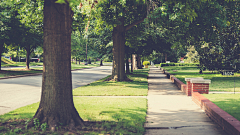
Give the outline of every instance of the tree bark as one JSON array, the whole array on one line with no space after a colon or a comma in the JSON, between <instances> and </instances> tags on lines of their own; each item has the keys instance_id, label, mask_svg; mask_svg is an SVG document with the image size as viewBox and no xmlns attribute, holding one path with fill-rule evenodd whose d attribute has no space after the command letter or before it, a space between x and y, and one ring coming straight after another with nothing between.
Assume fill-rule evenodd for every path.
<instances>
[{"instance_id":1,"label":"tree bark","mask_svg":"<svg viewBox=\"0 0 240 135\"><path fill-rule=\"evenodd\" d=\"M129 68L129 58L128 55L129 57L128 53L128 49L126 47L126 74L129 74L130 73Z\"/></svg>"},{"instance_id":2,"label":"tree bark","mask_svg":"<svg viewBox=\"0 0 240 135\"><path fill-rule=\"evenodd\" d=\"M125 68L124 55L125 57L125 33L124 22L124 18L120 18L119 21L122 23L113 28L113 35L112 33L113 41L113 64L112 75L112 79L116 81L124 81L126 79Z\"/></svg>"},{"instance_id":3,"label":"tree bark","mask_svg":"<svg viewBox=\"0 0 240 135\"><path fill-rule=\"evenodd\" d=\"M76 65L77 63L77 56L76 58Z\"/></svg>"},{"instance_id":4,"label":"tree bark","mask_svg":"<svg viewBox=\"0 0 240 135\"><path fill-rule=\"evenodd\" d=\"M100 60L100 66L103 66L102 60Z\"/></svg>"},{"instance_id":5,"label":"tree bark","mask_svg":"<svg viewBox=\"0 0 240 135\"><path fill-rule=\"evenodd\" d=\"M68 3L66 4L61 4L55 3L55 0L45 0L44 3L44 59L43 71L42 86L42 92L40 104L38 109L34 117L38 119L42 123L47 122L51 130L54 131L59 124L68 125L72 128L77 125L85 125L74 106L73 100L72 89L71 64L71 31L72 17L73 13L70 8ZM32 121L29 125L33 125L33 119Z\"/></svg>"},{"instance_id":6,"label":"tree bark","mask_svg":"<svg viewBox=\"0 0 240 135\"><path fill-rule=\"evenodd\" d=\"M134 64L133 60L133 56L131 54L131 71L133 74L133 62Z\"/></svg>"},{"instance_id":7,"label":"tree bark","mask_svg":"<svg viewBox=\"0 0 240 135\"><path fill-rule=\"evenodd\" d=\"M31 55L30 49L30 45L27 45L27 47L25 49L27 53L26 56L26 69L29 70L30 58L30 53Z\"/></svg>"},{"instance_id":8,"label":"tree bark","mask_svg":"<svg viewBox=\"0 0 240 135\"><path fill-rule=\"evenodd\" d=\"M165 64L167 60L167 53L165 53Z\"/></svg>"},{"instance_id":9,"label":"tree bark","mask_svg":"<svg viewBox=\"0 0 240 135\"><path fill-rule=\"evenodd\" d=\"M141 60L141 56L139 55L137 55L137 65L138 69L142 69Z\"/></svg>"},{"instance_id":10,"label":"tree bark","mask_svg":"<svg viewBox=\"0 0 240 135\"><path fill-rule=\"evenodd\" d=\"M3 50L3 43L0 43L0 72L1 70L1 61L2 63L1 57Z\"/></svg>"}]
</instances>

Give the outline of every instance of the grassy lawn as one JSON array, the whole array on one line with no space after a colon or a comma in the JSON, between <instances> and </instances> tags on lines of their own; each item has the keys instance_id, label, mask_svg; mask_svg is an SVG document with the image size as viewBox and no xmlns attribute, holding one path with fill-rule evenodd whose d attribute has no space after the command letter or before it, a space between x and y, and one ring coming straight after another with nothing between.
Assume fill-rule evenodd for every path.
<instances>
[{"instance_id":1,"label":"grassy lawn","mask_svg":"<svg viewBox=\"0 0 240 135\"><path fill-rule=\"evenodd\" d=\"M144 98L112 98L104 97L106 98L100 97L74 97L74 103L77 110L82 119L85 121L102 122L97 124L93 126L99 130L97 131L88 131L89 134L96 134L100 133L105 134L144 134L144 124L146 115L147 107L147 100ZM3 115L0 115L0 122L4 122L10 119L14 119L16 120L23 119L26 121L32 118L36 111L40 103L34 103L36 104L29 105L15 110ZM22 133L38 132L40 131L27 131L22 129ZM12 121L12 126L19 124L16 121ZM79 133L84 133L80 129ZM0 126L0 133L1 135L1 124ZM2 130L6 130L3 126ZM50 131L46 131L45 135ZM24 125L24 122L21 123Z\"/></svg>"},{"instance_id":2,"label":"grassy lawn","mask_svg":"<svg viewBox=\"0 0 240 135\"><path fill-rule=\"evenodd\" d=\"M4 70L0 71L0 77L12 76L19 75L29 74L36 73L42 73L42 70L17 70L13 71L9 70Z\"/></svg>"},{"instance_id":3,"label":"grassy lawn","mask_svg":"<svg viewBox=\"0 0 240 135\"><path fill-rule=\"evenodd\" d=\"M203 77L205 79L210 79L211 81L210 87L209 90L212 91L224 91L233 92L234 90L234 78L235 80L235 90L236 92L240 92L240 73L235 73L234 76L228 76L222 75L216 71L213 74L212 71L203 71L203 74L199 74L199 69L197 69L197 67L178 66L177 66L165 66L167 67L162 67L172 74L180 80L185 83L185 78Z\"/></svg>"},{"instance_id":4,"label":"grassy lawn","mask_svg":"<svg viewBox=\"0 0 240 135\"><path fill-rule=\"evenodd\" d=\"M21 68L21 66L25 67L26 66L26 62L18 62L14 64L2 64L2 67L16 67L20 66ZM31 61L30 66L41 66L44 64L41 62L32 62Z\"/></svg>"},{"instance_id":5,"label":"grassy lawn","mask_svg":"<svg viewBox=\"0 0 240 135\"><path fill-rule=\"evenodd\" d=\"M130 82L122 82L108 81L104 81L106 78L100 80L92 83L90 85L77 88L73 90L73 95L76 96L107 96L123 96L147 96L148 86L147 78L149 69L143 69L141 70L135 70L133 74L127 76L132 80L134 81Z\"/></svg>"},{"instance_id":6,"label":"grassy lawn","mask_svg":"<svg viewBox=\"0 0 240 135\"><path fill-rule=\"evenodd\" d=\"M92 64L84 65L82 62L79 66L79 64L73 64L72 62L71 67L72 70L77 69L89 68L94 67L98 67L101 65L97 64Z\"/></svg>"},{"instance_id":7,"label":"grassy lawn","mask_svg":"<svg viewBox=\"0 0 240 135\"><path fill-rule=\"evenodd\" d=\"M47 127L47 130L44 129L44 124L40 125L36 127L36 124L34 127L27 130L24 128L19 129L18 127L26 127L26 121L31 119L35 113L40 103L35 103L15 110L0 116L0 135L3 134L66 134L70 133L79 134L130 134L143 135L145 131L144 126L147 109L147 99L139 97L120 97L122 98L114 97L90 97L73 97L74 104L82 119L87 123L85 127L77 127L76 130L70 132L66 127L59 126L57 131L53 133ZM87 95L147 95L148 86L147 79L149 69L145 69L141 70L137 70L132 74L127 77L134 81L128 82L122 82L104 81L106 78L100 80L83 87L85 89L75 89L74 94L83 92ZM102 91L105 89L111 89L110 91ZM91 90L90 93L86 91Z\"/></svg>"},{"instance_id":8,"label":"grassy lawn","mask_svg":"<svg viewBox=\"0 0 240 135\"><path fill-rule=\"evenodd\" d=\"M32 70L25 70L25 68L19 68L8 70L6 70L0 71L0 77L12 76L17 75L21 75L33 73L41 73L43 69L43 66L42 68L43 63L33 63L33 62L29 65L32 66L41 66L39 67L29 68ZM72 64L71 66L72 70L79 69L88 68L97 67L100 65L98 64L90 64L86 65L82 64L78 65L79 64ZM13 64L4 64L5 67L11 67L26 66L25 62L19 62L21 63Z\"/></svg>"},{"instance_id":9,"label":"grassy lawn","mask_svg":"<svg viewBox=\"0 0 240 135\"><path fill-rule=\"evenodd\" d=\"M203 94L204 96L214 103L219 107L234 117L240 121L240 103L239 105L240 99L240 94Z\"/></svg>"}]
</instances>

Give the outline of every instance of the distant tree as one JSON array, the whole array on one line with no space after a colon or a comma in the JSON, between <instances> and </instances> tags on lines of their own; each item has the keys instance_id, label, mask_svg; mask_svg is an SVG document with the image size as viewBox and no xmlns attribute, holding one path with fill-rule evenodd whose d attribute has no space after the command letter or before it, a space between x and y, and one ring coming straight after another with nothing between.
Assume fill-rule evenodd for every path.
<instances>
[{"instance_id":1,"label":"distant tree","mask_svg":"<svg viewBox=\"0 0 240 135\"><path fill-rule=\"evenodd\" d=\"M185 58L184 62L189 63L198 63L199 61L199 55L197 51L195 50L194 46L192 46L187 49L188 51L186 55L186 60Z\"/></svg>"}]
</instances>

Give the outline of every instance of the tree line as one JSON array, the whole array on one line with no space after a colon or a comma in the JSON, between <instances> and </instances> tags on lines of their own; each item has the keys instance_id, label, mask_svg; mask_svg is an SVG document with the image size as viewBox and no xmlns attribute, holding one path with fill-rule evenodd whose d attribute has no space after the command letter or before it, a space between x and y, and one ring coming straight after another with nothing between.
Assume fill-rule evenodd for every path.
<instances>
[{"instance_id":1,"label":"tree line","mask_svg":"<svg viewBox=\"0 0 240 135\"><path fill-rule=\"evenodd\" d=\"M112 70L112 79L116 81L128 81L127 75L129 69L125 70L125 64L133 53L143 57L148 56L149 59L161 55L166 57L172 55L184 56L188 47L193 45L200 55L200 63L201 67L211 69L211 66L224 68L237 61L239 54L239 1L213 0L208 1L202 0L170 0L166 1L160 0L134 0L130 1L118 0L109 1L105 0L100 1L96 0L39 0L20 0L1 3L2 18L0 24L2 25L1 34L0 50L1 52L4 44L11 45L24 45L25 49L32 51L25 45L30 45L43 44L44 56L44 64L42 86L42 94L40 104L34 118L38 118L42 123L47 122L51 130L55 130L56 126L60 123L73 127L76 125L84 125L84 122L79 115L74 106L72 96L71 65L71 58L72 54L76 59L83 59L84 54L82 50L88 45L97 57L101 57L112 54L113 63ZM24 32L15 32L19 29L26 31ZM33 124L32 120L29 125Z\"/></svg>"}]
</instances>

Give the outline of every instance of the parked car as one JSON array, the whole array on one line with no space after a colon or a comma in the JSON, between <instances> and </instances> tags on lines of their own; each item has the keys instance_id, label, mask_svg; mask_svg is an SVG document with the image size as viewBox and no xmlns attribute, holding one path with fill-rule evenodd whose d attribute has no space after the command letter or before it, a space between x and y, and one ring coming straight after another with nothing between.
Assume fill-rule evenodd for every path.
<instances>
[{"instance_id":1,"label":"parked car","mask_svg":"<svg viewBox=\"0 0 240 135\"><path fill-rule=\"evenodd\" d=\"M31 58L31 62L40 62L40 59L38 58Z\"/></svg>"},{"instance_id":2,"label":"parked car","mask_svg":"<svg viewBox=\"0 0 240 135\"><path fill-rule=\"evenodd\" d=\"M11 57L9 56L1 56L7 59L11 60Z\"/></svg>"}]
</instances>

